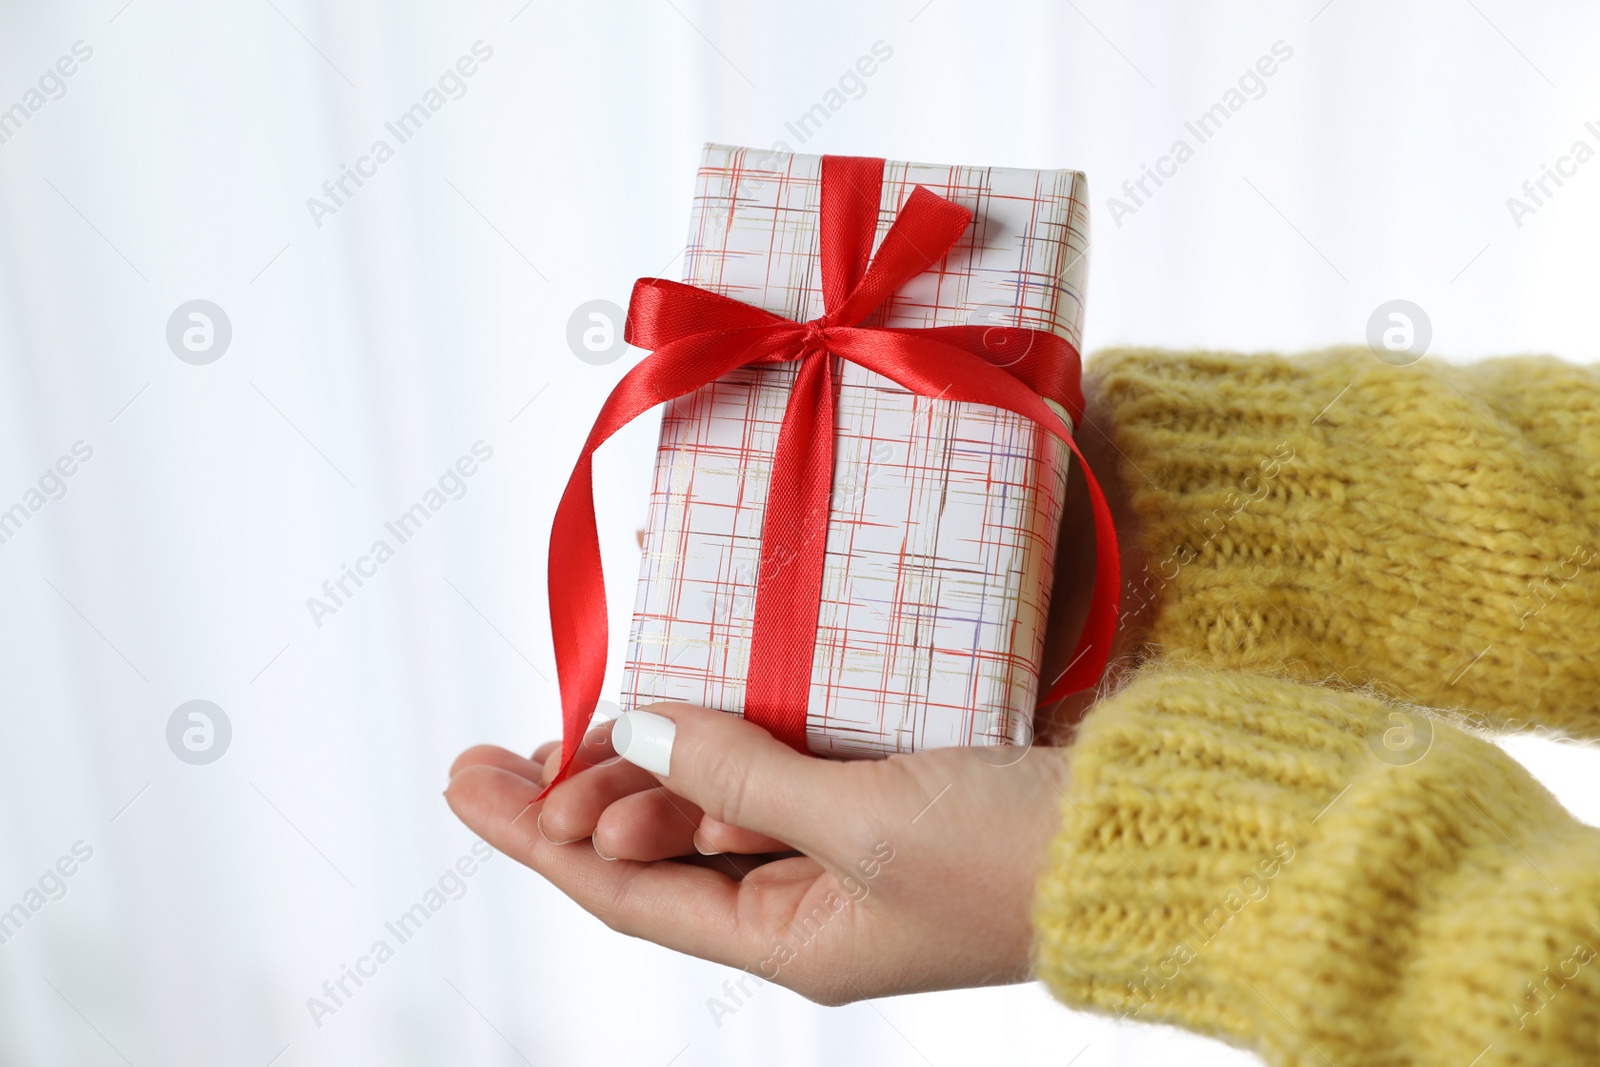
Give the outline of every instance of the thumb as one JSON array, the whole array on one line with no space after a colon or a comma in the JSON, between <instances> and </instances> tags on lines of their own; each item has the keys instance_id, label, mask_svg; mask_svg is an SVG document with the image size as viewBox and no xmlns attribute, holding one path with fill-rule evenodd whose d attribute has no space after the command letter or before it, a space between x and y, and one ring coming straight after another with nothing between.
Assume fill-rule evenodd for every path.
<instances>
[{"instance_id":1,"label":"thumb","mask_svg":"<svg viewBox=\"0 0 1600 1067\"><path fill-rule=\"evenodd\" d=\"M781 840L805 851L823 835L819 831L838 820L842 805L849 805L846 765L802 754L737 715L680 704L659 704L619 715L612 728L612 746L619 756L657 776L673 792L697 805L711 818Z\"/></svg>"}]
</instances>

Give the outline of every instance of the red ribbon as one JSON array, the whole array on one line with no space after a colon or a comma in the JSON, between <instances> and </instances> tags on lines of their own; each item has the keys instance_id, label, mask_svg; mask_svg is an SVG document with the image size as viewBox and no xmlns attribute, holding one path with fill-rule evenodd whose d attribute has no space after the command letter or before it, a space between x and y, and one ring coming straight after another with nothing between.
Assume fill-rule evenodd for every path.
<instances>
[{"instance_id":1,"label":"red ribbon","mask_svg":"<svg viewBox=\"0 0 1600 1067\"><path fill-rule=\"evenodd\" d=\"M974 326L902 329L859 325L906 282L937 265L970 225L972 212L919 186L913 191L873 256L884 160L826 155L821 170L820 261L825 314L800 323L696 287L647 277L635 282L628 315L627 341L654 352L628 372L605 401L558 505L549 545L549 601L563 712L562 764L550 787L567 778L599 697L607 654L607 616L592 491L592 453L617 430L652 407L692 392L741 367L796 361L800 364L779 432L763 526L744 715L803 753L834 463L835 356L867 368L922 396L985 404L1025 416L1076 454L1091 496L1098 566L1089 615L1071 665L1040 701L1041 706L1097 683L1108 658L1118 612L1120 569L1115 531L1103 493L1064 423L1041 398L1055 400L1077 420L1082 414L1078 352L1052 331Z\"/></svg>"}]
</instances>

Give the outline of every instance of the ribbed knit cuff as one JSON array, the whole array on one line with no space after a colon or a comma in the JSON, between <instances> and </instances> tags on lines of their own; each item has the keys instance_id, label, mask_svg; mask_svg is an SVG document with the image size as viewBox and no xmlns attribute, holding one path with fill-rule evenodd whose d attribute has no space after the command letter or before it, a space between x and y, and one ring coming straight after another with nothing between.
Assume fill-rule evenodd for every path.
<instances>
[{"instance_id":1,"label":"ribbed knit cuff","mask_svg":"<svg viewBox=\"0 0 1600 1067\"><path fill-rule=\"evenodd\" d=\"M1362 695L1251 674L1167 666L1147 669L1087 717L1069 754L1070 777L1059 830L1035 901L1036 973L1064 1003L1133 1019L1174 1023L1255 1049L1275 1065L1469 1064L1492 1046L1496 1063L1558 1065L1600 1063L1600 855L1600 833L1573 820L1522 768L1492 745L1437 719Z\"/></svg>"},{"instance_id":2,"label":"ribbed knit cuff","mask_svg":"<svg viewBox=\"0 0 1600 1067\"><path fill-rule=\"evenodd\" d=\"M1140 520L1146 569L1131 582L1125 610L1144 615L1150 645L1215 666L1284 669L1302 680L1378 686L1395 697L1431 706L1470 708L1488 725L1600 737L1600 502L1600 371L1532 357L1456 366L1429 359L1407 367L1390 366L1363 349L1342 349L1291 357L1125 350L1098 353L1088 364L1088 384L1109 414L1131 505Z\"/></svg>"}]
</instances>

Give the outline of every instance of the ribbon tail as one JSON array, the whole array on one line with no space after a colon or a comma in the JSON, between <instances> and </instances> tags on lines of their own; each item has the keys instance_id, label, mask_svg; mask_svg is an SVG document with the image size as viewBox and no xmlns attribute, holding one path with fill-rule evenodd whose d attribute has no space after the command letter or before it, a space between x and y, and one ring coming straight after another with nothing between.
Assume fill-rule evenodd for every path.
<instances>
[{"instance_id":1,"label":"ribbon tail","mask_svg":"<svg viewBox=\"0 0 1600 1067\"><path fill-rule=\"evenodd\" d=\"M1094 588L1087 618L1069 666L1039 699L1037 703L1040 707L1054 703L1073 693L1091 688L1098 684L1108 662L1119 615L1121 583L1120 549L1114 524L1106 498L1094 474L1073 438L1068 436L1066 443L1078 461L1090 496L1096 547L1096 566Z\"/></svg>"},{"instance_id":2,"label":"ribbon tail","mask_svg":"<svg viewBox=\"0 0 1600 1067\"><path fill-rule=\"evenodd\" d=\"M563 718L561 763L558 772L540 796L568 777L574 767L576 754L597 702L605 671L608 629L603 574L593 505L592 448L586 445L566 486L555 515L550 542L548 576L549 604Z\"/></svg>"},{"instance_id":3,"label":"ribbon tail","mask_svg":"<svg viewBox=\"0 0 1600 1067\"><path fill-rule=\"evenodd\" d=\"M592 453L616 431L650 408L698 389L763 353L792 342L785 331L759 327L745 330L688 336L663 346L627 373L608 396L579 456L557 508L550 537L548 574L549 606L562 709L562 744L560 768L541 796L573 773L576 755L596 705L604 676L607 652L607 620L603 574L593 504Z\"/></svg>"},{"instance_id":4,"label":"ribbon tail","mask_svg":"<svg viewBox=\"0 0 1600 1067\"><path fill-rule=\"evenodd\" d=\"M1097 684L1108 662L1119 611L1121 583L1120 553L1115 528L1103 491L1062 419L1028 386L982 357L943 342L888 331L835 330L831 342L842 357L881 374L921 396L986 404L1021 415L1064 442L1077 459L1090 495L1095 530L1097 567L1089 614L1069 668L1040 701L1041 706ZM925 372L924 368L938 367L937 374Z\"/></svg>"}]
</instances>

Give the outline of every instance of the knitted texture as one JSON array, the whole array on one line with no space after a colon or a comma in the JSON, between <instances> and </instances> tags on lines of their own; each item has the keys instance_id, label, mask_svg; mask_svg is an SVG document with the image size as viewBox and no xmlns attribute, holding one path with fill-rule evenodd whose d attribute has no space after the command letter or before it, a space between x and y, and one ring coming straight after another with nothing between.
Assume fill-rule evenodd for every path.
<instances>
[{"instance_id":1,"label":"knitted texture","mask_svg":"<svg viewBox=\"0 0 1600 1067\"><path fill-rule=\"evenodd\" d=\"M1176 1023L1257 1050L1275 1066L1600 1065L1600 832L1577 822L1511 758L1456 723L1600 737L1600 374L1545 358L1390 367L1362 348L1288 357L1125 350L1099 354L1086 383L1118 453L1143 563L1124 602L1146 666L1084 719L1071 749L1063 820L1035 898L1036 972L1064 1002L1129 1018Z\"/></svg>"},{"instance_id":2,"label":"knitted texture","mask_svg":"<svg viewBox=\"0 0 1600 1067\"><path fill-rule=\"evenodd\" d=\"M1363 694L1238 671L1161 664L1147 668L1085 719L1073 748L1063 819L1035 900L1036 972L1064 1002L1141 1020L1176 1023L1254 1049L1276 1066L1505 1065L1600 1064L1600 831L1581 825L1502 751L1440 719Z\"/></svg>"},{"instance_id":3,"label":"knitted texture","mask_svg":"<svg viewBox=\"0 0 1600 1067\"><path fill-rule=\"evenodd\" d=\"M1600 737L1600 372L1546 358L1513 358L1460 367L1428 360L1406 367L1388 366L1362 347L1296 357L1120 350L1101 353L1090 363L1090 381L1108 409L1133 510L1142 524L1146 569L1130 587L1126 608L1145 620L1150 653L1179 652L1212 666L1267 667L1304 680L1375 686L1396 698L1431 706L1468 709L1491 726Z\"/></svg>"}]
</instances>

